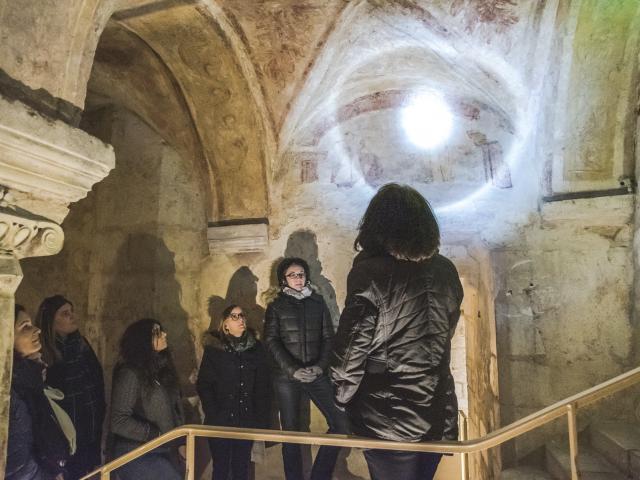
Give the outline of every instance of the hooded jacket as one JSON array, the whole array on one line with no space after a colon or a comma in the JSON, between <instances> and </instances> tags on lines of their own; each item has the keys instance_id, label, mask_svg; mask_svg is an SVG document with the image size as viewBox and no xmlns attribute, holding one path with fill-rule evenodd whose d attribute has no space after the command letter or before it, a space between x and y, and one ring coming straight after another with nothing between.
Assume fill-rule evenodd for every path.
<instances>
[{"instance_id":1,"label":"hooded jacket","mask_svg":"<svg viewBox=\"0 0 640 480\"><path fill-rule=\"evenodd\" d=\"M263 345L257 338L254 345L243 351L236 351L219 332L205 332L203 340L204 352L198 375L196 387L201 400L205 418L204 423L208 425L228 426L250 428L270 428L271 383L268 361ZM254 336L254 332L249 330Z\"/></svg>"},{"instance_id":2,"label":"hooded jacket","mask_svg":"<svg viewBox=\"0 0 640 480\"><path fill-rule=\"evenodd\" d=\"M401 260L385 254L372 256L364 252L356 257L347 282L347 299L337 332L330 373L335 387L337 403L344 406L351 420L355 434L397 441L457 440L457 403L453 378L449 368L451 342L459 317L463 292L456 268L449 260L438 254L424 261Z\"/></svg>"},{"instance_id":3,"label":"hooded jacket","mask_svg":"<svg viewBox=\"0 0 640 480\"><path fill-rule=\"evenodd\" d=\"M298 299L284 293L280 292L273 302L268 305L265 316L265 341L266 347L275 362L280 374L292 378L294 372L300 368L317 365L324 370L328 367L334 333L330 314L322 296L314 292L309 296L302 299Z\"/></svg>"}]
</instances>

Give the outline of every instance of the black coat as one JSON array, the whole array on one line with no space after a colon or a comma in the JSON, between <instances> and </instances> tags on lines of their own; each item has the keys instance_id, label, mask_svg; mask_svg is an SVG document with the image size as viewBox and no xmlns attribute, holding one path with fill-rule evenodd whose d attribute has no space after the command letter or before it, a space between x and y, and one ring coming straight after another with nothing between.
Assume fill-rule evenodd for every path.
<instances>
[{"instance_id":1,"label":"black coat","mask_svg":"<svg viewBox=\"0 0 640 480\"><path fill-rule=\"evenodd\" d=\"M270 428L271 381L268 360L263 346L257 339L254 346L244 351L236 352L218 332L206 332L204 342L205 348L197 379L197 390L200 397L205 415L205 424L212 425L251 428Z\"/></svg>"},{"instance_id":2,"label":"black coat","mask_svg":"<svg viewBox=\"0 0 640 480\"><path fill-rule=\"evenodd\" d=\"M56 338L56 345L63 357L47 368L47 384L64 392L64 399L59 402L75 425L78 445L82 445L100 443L102 435L102 427L105 416L106 408L103 372L101 365L94 351L86 339L76 331L64 339Z\"/></svg>"},{"instance_id":3,"label":"black coat","mask_svg":"<svg viewBox=\"0 0 640 480\"><path fill-rule=\"evenodd\" d=\"M14 356L11 391L6 471L6 479L49 478L63 471L65 464L69 457L69 444L45 395L42 374L43 367L39 363ZM30 476L24 471L31 468ZM37 469L33 463L37 463Z\"/></svg>"},{"instance_id":4,"label":"black coat","mask_svg":"<svg viewBox=\"0 0 640 480\"><path fill-rule=\"evenodd\" d=\"M356 259L348 277L346 305L340 319L332 361L331 376L335 386L337 402L345 407L357 434L398 441L457 440L457 402L452 375L449 368L451 341L459 316L463 292L456 268L449 260L438 254L428 260L417 262L399 260L389 256L371 256L361 253Z\"/></svg>"},{"instance_id":5,"label":"black coat","mask_svg":"<svg viewBox=\"0 0 640 480\"><path fill-rule=\"evenodd\" d=\"M274 359L279 374L283 374L291 378L294 372L300 368L316 365L324 370L328 367L334 333L330 314L322 296L315 293L301 300L280 292L274 301L269 304L266 311L264 332L266 348Z\"/></svg>"}]
</instances>

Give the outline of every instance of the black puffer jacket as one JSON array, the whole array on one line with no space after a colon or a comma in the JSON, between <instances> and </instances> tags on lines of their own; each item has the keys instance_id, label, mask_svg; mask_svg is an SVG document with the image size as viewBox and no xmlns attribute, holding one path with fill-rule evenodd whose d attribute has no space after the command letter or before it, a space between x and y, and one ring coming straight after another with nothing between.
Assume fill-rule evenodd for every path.
<instances>
[{"instance_id":1,"label":"black puffer jacket","mask_svg":"<svg viewBox=\"0 0 640 480\"><path fill-rule=\"evenodd\" d=\"M322 296L315 293L301 300L280 292L274 301L270 303L266 310L264 331L266 348L274 359L280 375L285 375L291 378L294 372L299 368L317 365L324 370L328 367L334 333L330 314Z\"/></svg>"},{"instance_id":2,"label":"black puffer jacket","mask_svg":"<svg viewBox=\"0 0 640 480\"><path fill-rule=\"evenodd\" d=\"M438 254L426 261L416 262L395 259L390 256L370 256L363 252L356 257L348 279L346 305L340 319L332 361L331 376L335 386L337 402L345 407L357 434L398 441L457 440L457 402L452 375L449 369L451 342L459 316L463 292L456 269L449 260Z\"/></svg>"},{"instance_id":3,"label":"black puffer jacket","mask_svg":"<svg viewBox=\"0 0 640 480\"><path fill-rule=\"evenodd\" d=\"M270 372L265 350L261 343L257 340L254 346L244 351L235 351L229 343L217 332L207 332L203 341L205 348L197 379L197 390L200 397L205 415L205 424L212 425L252 428L270 428L270 411L271 389Z\"/></svg>"}]
</instances>

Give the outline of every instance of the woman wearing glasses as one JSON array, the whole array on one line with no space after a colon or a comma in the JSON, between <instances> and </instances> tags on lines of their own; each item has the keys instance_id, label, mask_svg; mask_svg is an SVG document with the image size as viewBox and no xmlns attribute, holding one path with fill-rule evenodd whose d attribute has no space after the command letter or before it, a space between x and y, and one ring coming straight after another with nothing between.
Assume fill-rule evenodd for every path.
<instances>
[{"instance_id":1,"label":"woman wearing glasses","mask_svg":"<svg viewBox=\"0 0 640 480\"><path fill-rule=\"evenodd\" d=\"M277 367L274 380L280 414L282 430L300 431L299 409L302 393L306 393L323 414L329 426L329 433L350 433L346 415L335 406L332 388L326 372L331 351L334 332L329 312L322 296L310 290L309 265L301 258L286 258L277 266L277 278L281 289L277 296L267 307L265 322L265 344ZM340 448L324 446L319 449L311 474L311 480L330 480ZM283 444L282 451L286 480L299 480L304 478L300 445Z\"/></svg>"},{"instance_id":2,"label":"woman wearing glasses","mask_svg":"<svg viewBox=\"0 0 640 480\"><path fill-rule=\"evenodd\" d=\"M197 380L197 388L205 415L205 424L212 425L251 428L269 428L271 391L270 384L270 375L266 353L255 332L246 328L246 317L241 307L237 305L230 305L222 313L222 320L217 331L206 332L203 342L205 348ZM209 444L213 462L213 479L245 480L249 478L249 468L252 445L252 440L239 440L211 438Z\"/></svg>"},{"instance_id":3,"label":"woman wearing glasses","mask_svg":"<svg viewBox=\"0 0 640 480\"><path fill-rule=\"evenodd\" d=\"M151 319L141 319L130 325L125 331L120 342L120 358L114 369L112 391L110 431L112 436L114 457L118 457L155 438L183 424L184 418L176 370L170 353L168 349L167 334L158 321ZM181 480L183 475L179 471L181 467L172 454L176 449L184 460L185 454L185 446L176 444L162 446L139 458L128 463L116 471L120 480Z\"/></svg>"}]
</instances>

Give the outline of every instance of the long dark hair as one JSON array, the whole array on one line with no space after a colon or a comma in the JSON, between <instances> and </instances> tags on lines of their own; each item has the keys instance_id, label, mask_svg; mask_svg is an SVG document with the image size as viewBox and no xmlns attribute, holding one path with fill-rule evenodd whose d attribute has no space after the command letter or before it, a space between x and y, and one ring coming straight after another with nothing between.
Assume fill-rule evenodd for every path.
<instances>
[{"instance_id":1,"label":"long dark hair","mask_svg":"<svg viewBox=\"0 0 640 480\"><path fill-rule=\"evenodd\" d=\"M135 370L146 385L151 386L154 382L158 382L168 389L176 389L178 384L177 374L171 353L168 348L160 352L156 352L153 347L153 328L157 325L163 330L160 322L150 318L143 318L129 325L122 336L120 343L120 358L116 368L126 366Z\"/></svg>"},{"instance_id":2,"label":"long dark hair","mask_svg":"<svg viewBox=\"0 0 640 480\"><path fill-rule=\"evenodd\" d=\"M51 365L62 359L62 355L56 346L55 338L54 321L56 312L63 306L69 303L73 308L73 303L63 296L58 294L44 299L40 305L35 320L35 324L41 330L42 358L46 364Z\"/></svg>"},{"instance_id":3,"label":"long dark hair","mask_svg":"<svg viewBox=\"0 0 640 480\"><path fill-rule=\"evenodd\" d=\"M363 250L373 254L389 254L400 259L418 261L428 259L436 253L440 244L440 233L438 224L430 205L422 195L410 186L390 183L381 187L371 201L359 224L359 232L354 243L355 250Z\"/></svg>"}]
</instances>

